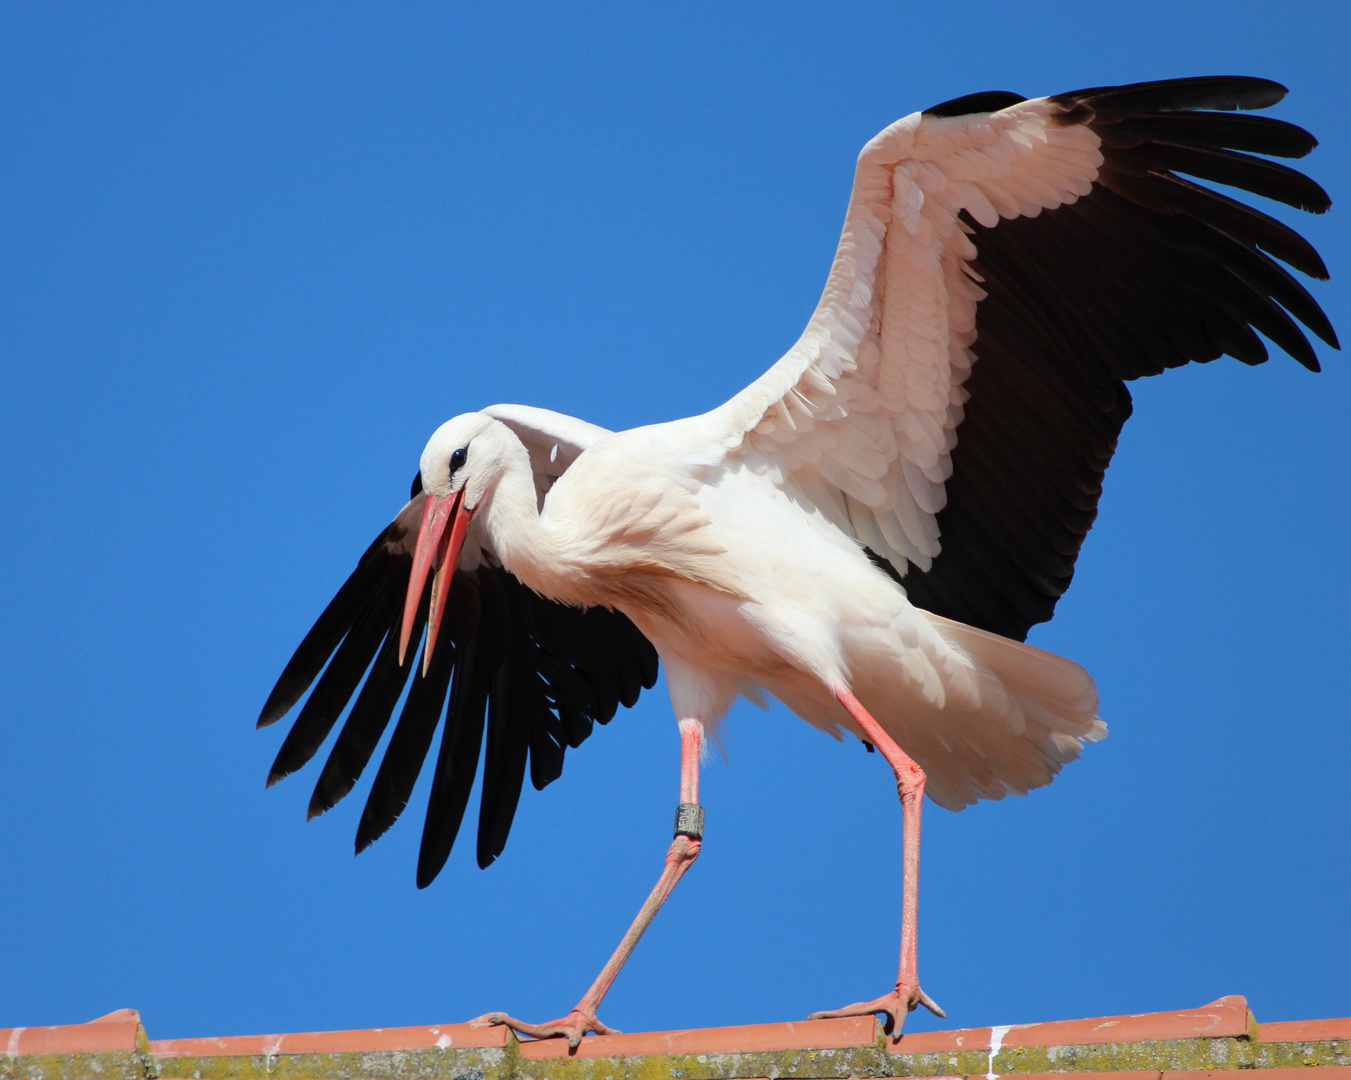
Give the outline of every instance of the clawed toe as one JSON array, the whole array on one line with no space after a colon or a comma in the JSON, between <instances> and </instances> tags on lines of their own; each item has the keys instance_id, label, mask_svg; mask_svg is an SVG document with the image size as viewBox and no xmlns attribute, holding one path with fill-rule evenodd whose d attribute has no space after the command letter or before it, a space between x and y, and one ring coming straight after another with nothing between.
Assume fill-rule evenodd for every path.
<instances>
[{"instance_id":1,"label":"clawed toe","mask_svg":"<svg viewBox=\"0 0 1351 1080\"><path fill-rule=\"evenodd\" d=\"M485 1014L468 1022L478 1026L505 1026L518 1033L537 1039L566 1038L571 1049L576 1049L585 1035L589 1033L604 1035L621 1033L599 1021L595 1014L574 1009L564 1018L543 1024L536 1025L523 1022L499 1012Z\"/></svg>"},{"instance_id":2,"label":"clawed toe","mask_svg":"<svg viewBox=\"0 0 1351 1080\"><path fill-rule=\"evenodd\" d=\"M828 1019L875 1014L884 1015L884 1032L899 1040L906 1015L921 1004L937 1016L944 1017L946 1013L917 985L911 988L899 984L893 991L872 1001L860 1002L835 1010L813 1012L807 1019Z\"/></svg>"}]
</instances>

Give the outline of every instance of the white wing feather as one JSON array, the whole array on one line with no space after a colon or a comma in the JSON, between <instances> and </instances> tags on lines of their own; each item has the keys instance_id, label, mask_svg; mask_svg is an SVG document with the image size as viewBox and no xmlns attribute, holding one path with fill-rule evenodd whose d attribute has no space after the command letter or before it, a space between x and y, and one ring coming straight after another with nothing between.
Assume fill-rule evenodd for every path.
<instances>
[{"instance_id":1,"label":"white wing feather","mask_svg":"<svg viewBox=\"0 0 1351 1080\"><path fill-rule=\"evenodd\" d=\"M1098 137L1086 126L1058 124L1060 106L1037 98L993 113L944 118L913 114L889 126L865 146L858 159L854 187L839 246L820 302L800 339L767 373L721 407L702 417L706 432L729 451L782 473L832 521L905 572L908 563L927 570L940 549L936 515L942 508L971 364L977 302L985 296L969 264L977 252L959 214L962 209L987 228L1003 218L1031 216L1087 195L1102 163Z\"/></svg>"}]
</instances>

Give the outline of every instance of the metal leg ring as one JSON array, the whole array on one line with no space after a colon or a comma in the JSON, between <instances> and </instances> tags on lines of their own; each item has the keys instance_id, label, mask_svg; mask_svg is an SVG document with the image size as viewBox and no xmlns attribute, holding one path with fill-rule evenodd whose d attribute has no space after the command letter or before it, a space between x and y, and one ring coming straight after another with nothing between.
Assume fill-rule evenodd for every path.
<instances>
[{"instance_id":1,"label":"metal leg ring","mask_svg":"<svg viewBox=\"0 0 1351 1080\"><path fill-rule=\"evenodd\" d=\"M701 840L703 835L704 815L704 808L696 803L680 803L677 808L674 831L676 836L684 835L697 840Z\"/></svg>"}]
</instances>

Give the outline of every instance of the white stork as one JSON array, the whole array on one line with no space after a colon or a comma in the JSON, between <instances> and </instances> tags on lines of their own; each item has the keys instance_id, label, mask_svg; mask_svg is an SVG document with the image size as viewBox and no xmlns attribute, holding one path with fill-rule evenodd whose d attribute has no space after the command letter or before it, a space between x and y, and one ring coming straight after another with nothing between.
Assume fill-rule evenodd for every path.
<instances>
[{"instance_id":1,"label":"white stork","mask_svg":"<svg viewBox=\"0 0 1351 1080\"><path fill-rule=\"evenodd\" d=\"M318 679L280 750L268 783L299 769L316 752L356 695L309 804L313 817L353 788L417 668L358 826L358 851L379 837L402 811L444 714L417 874L424 887L443 867L464 815L487 729L477 860L486 867L504 847L527 767L537 789L559 776L565 754L651 685L662 661L683 744L677 829L660 880L600 976L566 1018L538 1026L493 1013L481 1019L537 1037L606 1033L596 1008L648 923L701 849L698 771L705 738L739 697L769 692L826 733L848 732L880 751L894 771L903 811L903 911L898 982L883 996L815 1017L882 1013L890 1032L920 1003L943 1015L919 987L915 945L921 797L952 810L1043 785L1104 731L1093 681L1080 666L1022 643L1030 626L1051 616L1095 515L1101 482L1131 405L1126 381L1225 353L1251 365L1268 359L1259 332L1311 371L1319 367L1301 324L1334 348L1335 333L1314 299L1278 262L1320 279L1327 271L1309 242L1273 218L1178 174L1225 184L1318 214L1330 200L1312 179L1252 153L1300 158L1317 144L1305 130L1275 119L1233 114L1279 102L1285 88L1253 77L1205 77L1083 90L1029 101L1005 91L963 97L896 121L862 148L838 251L819 304L793 349L742 392L704 415L616 433L542 409L503 404L453 418L430 437L409 501L371 547L295 653L262 711L260 726L279 720ZM420 664L405 664L405 651L426 629Z\"/></svg>"}]
</instances>

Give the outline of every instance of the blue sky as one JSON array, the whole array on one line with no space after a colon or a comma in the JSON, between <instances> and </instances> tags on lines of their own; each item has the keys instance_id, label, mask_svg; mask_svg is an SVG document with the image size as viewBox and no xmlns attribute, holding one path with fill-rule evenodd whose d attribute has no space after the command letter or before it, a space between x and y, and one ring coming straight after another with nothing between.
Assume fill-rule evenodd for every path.
<instances>
[{"instance_id":1,"label":"blue sky","mask_svg":"<svg viewBox=\"0 0 1351 1080\"><path fill-rule=\"evenodd\" d=\"M0 341L0 486L7 526L0 532L0 924L5 930L0 1026L73 1022L134 1005L157 1037L449 1022L499 1008L536 1021L563 1014L587 985L657 875L676 799L677 733L660 687L571 755L561 780L524 798L504 857L481 873L463 842L431 889L413 888L424 787L392 833L354 861L355 800L306 825L312 771L263 790L283 728L253 732L256 712L291 649L405 494L426 436L448 416L500 400L547 406L617 428L702 412L751 380L795 339L815 302L834 248L857 148L895 117L966 92L999 88L1033 95L1114 82L1216 72L1267 75L1292 87L1274 114L1310 127L1324 143L1304 164L1341 205L1300 223L1335 275L1314 294L1349 336L1347 23L1342 5L1223 3L755 5L7 3L0 10ZM1111 734L1044 791L955 814L928 807L921 895L920 976L950 1020L912 1015L913 1030L1187 1007L1242 992L1265 1020L1351 1014L1351 797L1348 362L1326 349L1318 377L1283 356L1256 370L1226 360L1136 385L1136 402L1072 591L1032 642L1082 661L1097 677ZM705 854L642 943L600 1015L633 1030L789 1019L884 991L893 977L899 906L899 811L881 758L824 738L783 710L737 709L704 782Z\"/></svg>"}]
</instances>

